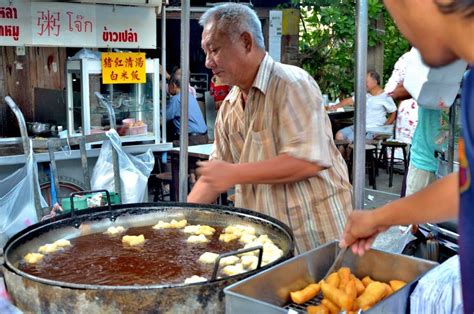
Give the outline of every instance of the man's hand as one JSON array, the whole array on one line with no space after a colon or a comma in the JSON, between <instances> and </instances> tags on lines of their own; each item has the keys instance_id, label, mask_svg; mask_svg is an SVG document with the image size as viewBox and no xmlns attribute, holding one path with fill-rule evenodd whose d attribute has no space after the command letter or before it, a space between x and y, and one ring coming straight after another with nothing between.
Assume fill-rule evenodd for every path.
<instances>
[{"instance_id":1,"label":"man's hand","mask_svg":"<svg viewBox=\"0 0 474 314\"><path fill-rule=\"evenodd\" d=\"M354 254L363 255L365 251L369 250L375 240L376 236L387 229L387 227L378 224L376 217L377 212L369 210L356 210L351 213L346 224L340 245L342 247L351 247Z\"/></svg>"},{"instance_id":2,"label":"man's hand","mask_svg":"<svg viewBox=\"0 0 474 314\"><path fill-rule=\"evenodd\" d=\"M227 162L216 160L210 161L201 161L196 164L200 167L196 170L199 176L199 179L215 192L221 193L226 191L237 183L235 180L237 176L234 171L235 165Z\"/></svg>"}]
</instances>

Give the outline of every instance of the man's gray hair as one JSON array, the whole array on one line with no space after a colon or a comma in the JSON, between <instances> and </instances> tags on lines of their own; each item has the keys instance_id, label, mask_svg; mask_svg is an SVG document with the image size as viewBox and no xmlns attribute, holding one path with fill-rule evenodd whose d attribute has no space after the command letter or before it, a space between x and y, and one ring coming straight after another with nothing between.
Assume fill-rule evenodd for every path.
<instances>
[{"instance_id":1,"label":"man's gray hair","mask_svg":"<svg viewBox=\"0 0 474 314\"><path fill-rule=\"evenodd\" d=\"M224 4L218 5L206 11L201 17L199 21L199 24L204 27L208 24L215 21L218 29L229 34L231 39L236 39L244 32L249 32L253 37L257 46L262 49L265 49L261 23L255 11L245 5L236 3L226 3Z\"/></svg>"}]
</instances>

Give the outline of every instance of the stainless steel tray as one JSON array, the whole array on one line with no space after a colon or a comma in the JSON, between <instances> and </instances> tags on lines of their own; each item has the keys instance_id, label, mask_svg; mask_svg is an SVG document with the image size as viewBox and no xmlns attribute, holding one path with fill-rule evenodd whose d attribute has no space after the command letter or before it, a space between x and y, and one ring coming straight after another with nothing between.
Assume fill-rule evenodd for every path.
<instances>
[{"instance_id":1,"label":"stainless steel tray","mask_svg":"<svg viewBox=\"0 0 474 314\"><path fill-rule=\"evenodd\" d=\"M296 257L249 278L227 287L224 291L226 296L226 313L290 313L292 309L298 312L304 312L305 307L296 307L292 305L289 296L289 292L301 289L310 283L320 281L329 269L337 254L338 242L334 241ZM408 256L390 253L372 249L361 257L354 255L348 249L341 266L348 266L357 277L362 278L368 275L373 279L386 282L396 279L406 281L406 286L379 303L364 313L407 313L409 305L409 297L420 277L426 272L438 265L437 263Z\"/></svg>"}]
</instances>

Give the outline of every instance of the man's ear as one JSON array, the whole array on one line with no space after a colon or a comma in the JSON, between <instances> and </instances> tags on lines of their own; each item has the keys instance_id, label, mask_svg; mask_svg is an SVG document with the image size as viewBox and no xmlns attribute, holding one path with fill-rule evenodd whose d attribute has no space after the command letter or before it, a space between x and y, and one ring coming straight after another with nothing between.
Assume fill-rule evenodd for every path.
<instances>
[{"instance_id":1,"label":"man's ear","mask_svg":"<svg viewBox=\"0 0 474 314\"><path fill-rule=\"evenodd\" d=\"M248 32L243 32L240 37L240 39L246 51L249 52L252 50L253 43L251 34Z\"/></svg>"}]
</instances>

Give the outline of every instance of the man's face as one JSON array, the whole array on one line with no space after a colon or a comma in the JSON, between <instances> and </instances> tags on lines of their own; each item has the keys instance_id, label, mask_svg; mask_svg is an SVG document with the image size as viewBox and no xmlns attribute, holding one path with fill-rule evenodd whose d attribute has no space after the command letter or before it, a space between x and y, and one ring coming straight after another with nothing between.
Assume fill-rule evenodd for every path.
<instances>
[{"instance_id":1,"label":"man's face","mask_svg":"<svg viewBox=\"0 0 474 314\"><path fill-rule=\"evenodd\" d=\"M458 58L453 52L449 45L443 37L443 33L445 29L445 25L439 21L440 13L436 5L433 0L384 0L385 6L390 13L400 31L408 40L411 44L419 50L425 63L433 67L439 67L450 63Z\"/></svg>"},{"instance_id":2,"label":"man's face","mask_svg":"<svg viewBox=\"0 0 474 314\"><path fill-rule=\"evenodd\" d=\"M374 79L369 75L367 75L366 79L366 83L367 91L370 91L371 90L378 85L376 80Z\"/></svg>"},{"instance_id":3,"label":"man's face","mask_svg":"<svg viewBox=\"0 0 474 314\"><path fill-rule=\"evenodd\" d=\"M244 46L240 40L231 40L227 34L219 30L218 30L213 21L204 27L201 44L206 56L205 66L212 70L213 74L219 77L219 78L223 84L232 85L239 85L239 83L245 70L245 59L247 55Z\"/></svg>"}]
</instances>

